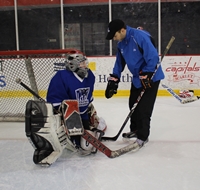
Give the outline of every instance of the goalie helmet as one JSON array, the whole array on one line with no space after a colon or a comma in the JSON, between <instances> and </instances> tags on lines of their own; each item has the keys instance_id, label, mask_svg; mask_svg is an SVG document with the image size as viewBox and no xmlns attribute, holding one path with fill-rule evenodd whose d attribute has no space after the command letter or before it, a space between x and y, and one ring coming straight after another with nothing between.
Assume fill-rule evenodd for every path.
<instances>
[{"instance_id":1,"label":"goalie helmet","mask_svg":"<svg viewBox=\"0 0 200 190\"><path fill-rule=\"evenodd\" d=\"M66 69L71 70L69 71L75 72L78 76L82 78L82 79L87 77L88 75L88 60L84 55L80 54L67 54L66 59Z\"/></svg>"}]
</instances>

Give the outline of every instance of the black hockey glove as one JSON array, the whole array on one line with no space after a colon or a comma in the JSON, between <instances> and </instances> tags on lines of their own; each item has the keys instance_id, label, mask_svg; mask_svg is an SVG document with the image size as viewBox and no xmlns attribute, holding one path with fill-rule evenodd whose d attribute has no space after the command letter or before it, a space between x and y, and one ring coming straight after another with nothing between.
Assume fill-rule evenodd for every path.
<instances>
[{"instance_id":1,"label":"black hockey glove","mask_svg":"<svg viewBox=\"0 0 200 190\"><path fill-rule=\"evenodd\" d=\"M110 74L110 77L108 77L108 81L105 93L105 97L108 99L112 97L113 95L117 93L118 85L118 84L120 81L118 77L116 76L118 75Z\"/></svg>"},{"instance_id":2,"label":"black hockey glove","mask_svg":"<svg viewBox=\"0 0 200 190\"><path fill-rule=\"evenodd\" d=\"M151 78L154 72L141 72L139 76L140 79L143 87L145 89L151 88L153 84L153 80L152 82Z\"/></svg>"}]
</instances>

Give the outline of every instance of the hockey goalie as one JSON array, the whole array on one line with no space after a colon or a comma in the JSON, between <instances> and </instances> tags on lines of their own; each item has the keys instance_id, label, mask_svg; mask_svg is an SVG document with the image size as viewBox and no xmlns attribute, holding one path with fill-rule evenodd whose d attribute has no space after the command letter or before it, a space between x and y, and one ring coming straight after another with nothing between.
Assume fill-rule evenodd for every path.
<instances>
[{"instance_id":1,"label":"hockey goalie","mask_svg":"<svg viewBox=\"0 0 200 190\"><path fill-rule=\"evenodd\" d=\"M79 53L80 54L70 54L66 56L66 70L61 70L56 73L50 82L47 94L47 102L29 100L26 106L25 122L26 126L26 135L35 150L33 157L34 164L45 165L50 165L58 159L62 154L64 149L66 148L81 155L86 155L97 152L95 148L82 138L82 133L86 130L96 137L100 139L104 132L107 126L103 118L99 118L96 113L96 111L92 103L93 99L92 95L94 87L95 78L88 66L88 62L86 57Z\"/></svg>"}]
</instances>

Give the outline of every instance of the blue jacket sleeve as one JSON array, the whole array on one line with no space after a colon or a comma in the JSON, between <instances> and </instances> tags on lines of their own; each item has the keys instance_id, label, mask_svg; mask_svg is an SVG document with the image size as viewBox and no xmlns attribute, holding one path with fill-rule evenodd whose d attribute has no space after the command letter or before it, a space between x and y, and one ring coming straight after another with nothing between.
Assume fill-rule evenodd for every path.
<instances>
[{"instance_id":1,"label":"blue jacket sleeve","mask_svg":"<svg viewBox=\"0 0 200 190\"><path fill-rule=\"evenodd\" d=\"M120 50L118 48L118 50L115 63L113 70L113 74L117 75L120 80L121 74L121 72L124 70L126 63L122 55L121 54Z\"/></svg>"},{"instance_id":2,"label":"blue jacket sleeve","mask_svg":"<svg viewBox=\"0 0 200 190\"><path fill-rule=\"evenodd\" d=\"M157 50L151 41L150 35L143 35L142 31L140 34L139 32L137 36L136 34L136 39L138 43L138 44L143 50L143 57L145 61L145 62L147 64L143 65L142 71L145 72L154 72L157 64L159 63L159 58Z\"/></svg>"}]
</instances>

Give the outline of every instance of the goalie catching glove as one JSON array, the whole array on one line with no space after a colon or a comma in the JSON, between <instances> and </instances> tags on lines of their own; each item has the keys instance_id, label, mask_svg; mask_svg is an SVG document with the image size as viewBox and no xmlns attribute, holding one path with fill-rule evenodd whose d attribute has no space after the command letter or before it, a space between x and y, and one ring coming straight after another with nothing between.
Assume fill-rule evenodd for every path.
<instances>
[{"instance_id":1,"label":"goalie catching glove","mask_svg":"<svg viewBox=\"0 0 200 190\"><path fill-rule=\"evenodd\" d=\"M113 74L110 74L110 77L108 77L108 81L105 93L105 97L108 99L110 98L115 94L117 94L118 84L120 81L117 75Z\"/></svg>"},{"instance_id":2,"label":"goalie catching glove","mask_svg":"<svg viewBox=\"0 0 200 190\"><path fill-rule=\"evenodd\" d=\"M144 89L147 89L152 87L153 83L153 80L152 82L151 78L154 73L152 72L140 72L139 77L142 85Z\"/></svg>"}]
</instances>

